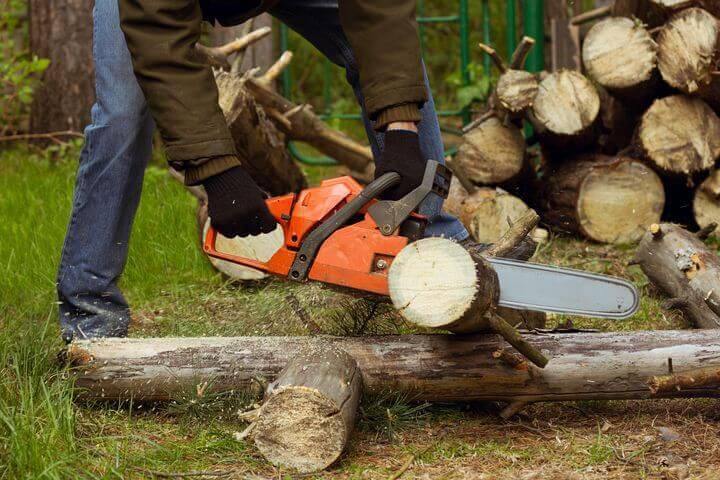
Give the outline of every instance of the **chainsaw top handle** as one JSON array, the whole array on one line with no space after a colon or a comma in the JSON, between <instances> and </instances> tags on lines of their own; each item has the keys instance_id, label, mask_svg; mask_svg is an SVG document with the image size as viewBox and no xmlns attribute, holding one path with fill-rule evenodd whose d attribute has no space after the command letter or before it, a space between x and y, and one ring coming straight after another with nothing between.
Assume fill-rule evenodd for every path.
<instances>
[{"instance_id":1,"label":"chainsaw top handle","mask_svg":"<svg viewBox=\"0 0 720 480\"><path fill-rule=\"evenodd\" d=\"M398 184L401 178L397 172L388 172L370 183L354 198L323 222L308 235L302 243L295 257L288 276L291 280L302 281L306 279L317 253L324 241L356 215L364 206L390 188ZM415 210L430 192L434 192L446 199L451 176L449 169L435 161L428 160L422 184L400 200L394 201L380 201L369 208L368 212L380 229L383 235L390 235ZM446 181L446 185L436 185L436 178L437 174ZM377 218L372 212L378 205L382 205ZM392 229L386 233L387 228Z\"/></svg>"}]
</instances>

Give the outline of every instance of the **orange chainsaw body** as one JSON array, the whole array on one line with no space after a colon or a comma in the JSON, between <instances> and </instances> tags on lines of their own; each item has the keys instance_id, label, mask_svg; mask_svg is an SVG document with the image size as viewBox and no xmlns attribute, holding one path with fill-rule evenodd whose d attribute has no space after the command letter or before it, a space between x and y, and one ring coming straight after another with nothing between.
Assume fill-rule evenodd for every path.
<instances>
[{"instance_id":1,"label":"orange chainsaw body","mask_svg":"<svg viewBox=\"0 0 720 480\"><path fill-rule=\"evenodd\" d=\"M357 221L337 229L321 245L307 275L307 279L388 296L388 270L394 258L408 243L408 239L395 232L391 235L383 235L367 210L377 200L372 200L358 211ZM204 243L204 251L210 256L280 276L288 276L302 243L311 232L336 212L360 194L362 187L351 177L346 176L324 181L318 187L306 189L297 194L290 194L266 200L269 210L278 222L284 233L284 244L266 263L215 250L217 231L209 227ZM413 214L417 219L424 219L421 215Z\"/></svg>"}]
</instances>

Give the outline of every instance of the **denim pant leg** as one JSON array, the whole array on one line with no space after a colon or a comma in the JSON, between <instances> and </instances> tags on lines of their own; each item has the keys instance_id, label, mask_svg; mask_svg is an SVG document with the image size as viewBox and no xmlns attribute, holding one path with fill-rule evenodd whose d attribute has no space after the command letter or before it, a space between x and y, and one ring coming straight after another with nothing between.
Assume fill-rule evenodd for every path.
<instances>
[{"instance_id":1,"label":"denim pant leg","mask_svg":"<svg viewBox=\"0 0 720 480\"><path fill-rule=\"evenodd\" d=\"M339 20L338 0L281 0L270 13L304 37L334 63L345 68L347 81L352 87L362 109L364 124L375 158L379 158L384 145L384 136L374 130L365 110L362 93L360 88L358 68L352 51ZM433 194L420 206L420 212L431 219L426 232L426 236L442 236L457 240L462 240L468 237L468 233L459 220L452 216L442 212L442 200ZM429 100L422 109L422 119L419 125L420 146L425 157L444 163L444 149L433 98L431 94ZM425 73L425 80L429 90L429 81Z\"/></svg>"},{"instance_id":2,"label":"denim pant leg","mask_svg":"<svg viewBox=\"0 0 720 480\"><path fill-rule=\"evenodd\" d=\"M120 29L117 0L96 0L94 10L94 41L93 50L96 73L96 102L92 108L91 123L85 130L85 142L80 158L75 187L72 212L63 248L57 283L61 327L64 339L106 336L125 336L130 319L129 307L117 285L127 259L129 236L140 197L144 171L151 154L154 126L141 91L134 76L130 56Z\"/></svg>"}]
</instances>

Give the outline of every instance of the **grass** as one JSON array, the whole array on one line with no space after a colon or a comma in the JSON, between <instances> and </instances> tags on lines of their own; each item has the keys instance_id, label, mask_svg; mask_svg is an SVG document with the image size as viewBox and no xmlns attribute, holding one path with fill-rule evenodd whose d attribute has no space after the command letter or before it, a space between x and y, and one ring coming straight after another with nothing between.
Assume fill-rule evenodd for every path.
<instances>
[{"instance_id":1,"label":"grass","mask_svg":"<svg viewBox=\"0 0 720 480\"><path fill-rule=\"evenodd\" d=\"M201 470L229 472L232 477L289 478L263 462L251 445L233 436L246 427L235 414L257 399L251 395L209 395L199 388L166 404L109 403L86 405L72 402L73 386L55 357L61 346L56 320L55 275L71 202L77 147L51 153L19 147L0 152L0 447L0 478L156 478L158 474ZM716 403L711 401L615 402L584 402L531 406L520 420L503 422L494 415L498 408L495 404L437 405L413 402L411 398L385 394L363 400L358 430L348 452L338 466L319 478L384 478L396 471L410 454L415 457L406 478L654 478L681 462L698 478L710 478L720 465L720 428ZM193 199L158 166L148 170L122 287L133 308L132 336L165 336L307 334L306 327L286 300L292 294L326 333L351 335L404 332L410 329L387 307L329 292L319 287L271 281L242 286L228 283L210 267L197 248ZM628 277L643 289L642 309L635 317L621 322L573 320L577 326L619 330L683 328L681 316L665 310L637 267L627 267L633 247L614 248L554 237L540 252L539 260ZM657 439L657 424L677 430L683 439L669 446ZM308 172L314 181L331 172L317 169ZM569 320L560 316L550 319L551 325Z\"/></svg>"}]
</instances>

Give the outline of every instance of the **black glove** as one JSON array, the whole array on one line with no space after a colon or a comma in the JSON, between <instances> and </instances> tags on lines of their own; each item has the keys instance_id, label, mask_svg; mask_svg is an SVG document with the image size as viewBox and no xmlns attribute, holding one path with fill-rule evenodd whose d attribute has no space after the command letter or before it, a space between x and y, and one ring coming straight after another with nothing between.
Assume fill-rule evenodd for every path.
<instances>
[{"instance_id":1,"label":"black glove","mask_svg":"<svg viewBox=\"0 0 720 480\"><path fill-rule=\"evenodd\" d=\"M234 167L226 171L208 178L202 182L208 196L208 208L212 226L221 234L227 238L240 237L272 232L277 227L277 222L266 206L264 194L248 174L240 167Z\"/></svg>"},{"instance_id":2,"label":"black glove","mask_svg":"<svg viewBox=\"0 0 720 480\"><path fill-rule=\"evenodd\" d=\"M401 180L399 184L383 193L381 197L387 200L398 200L417 187L422 183L426 164L426 160L421 153L418 134L407 130L388 130L385 134L384 151L376 163L375 175L376 179L388 172L395 172L401 175Z\"/></svg>"}]
</instances>

